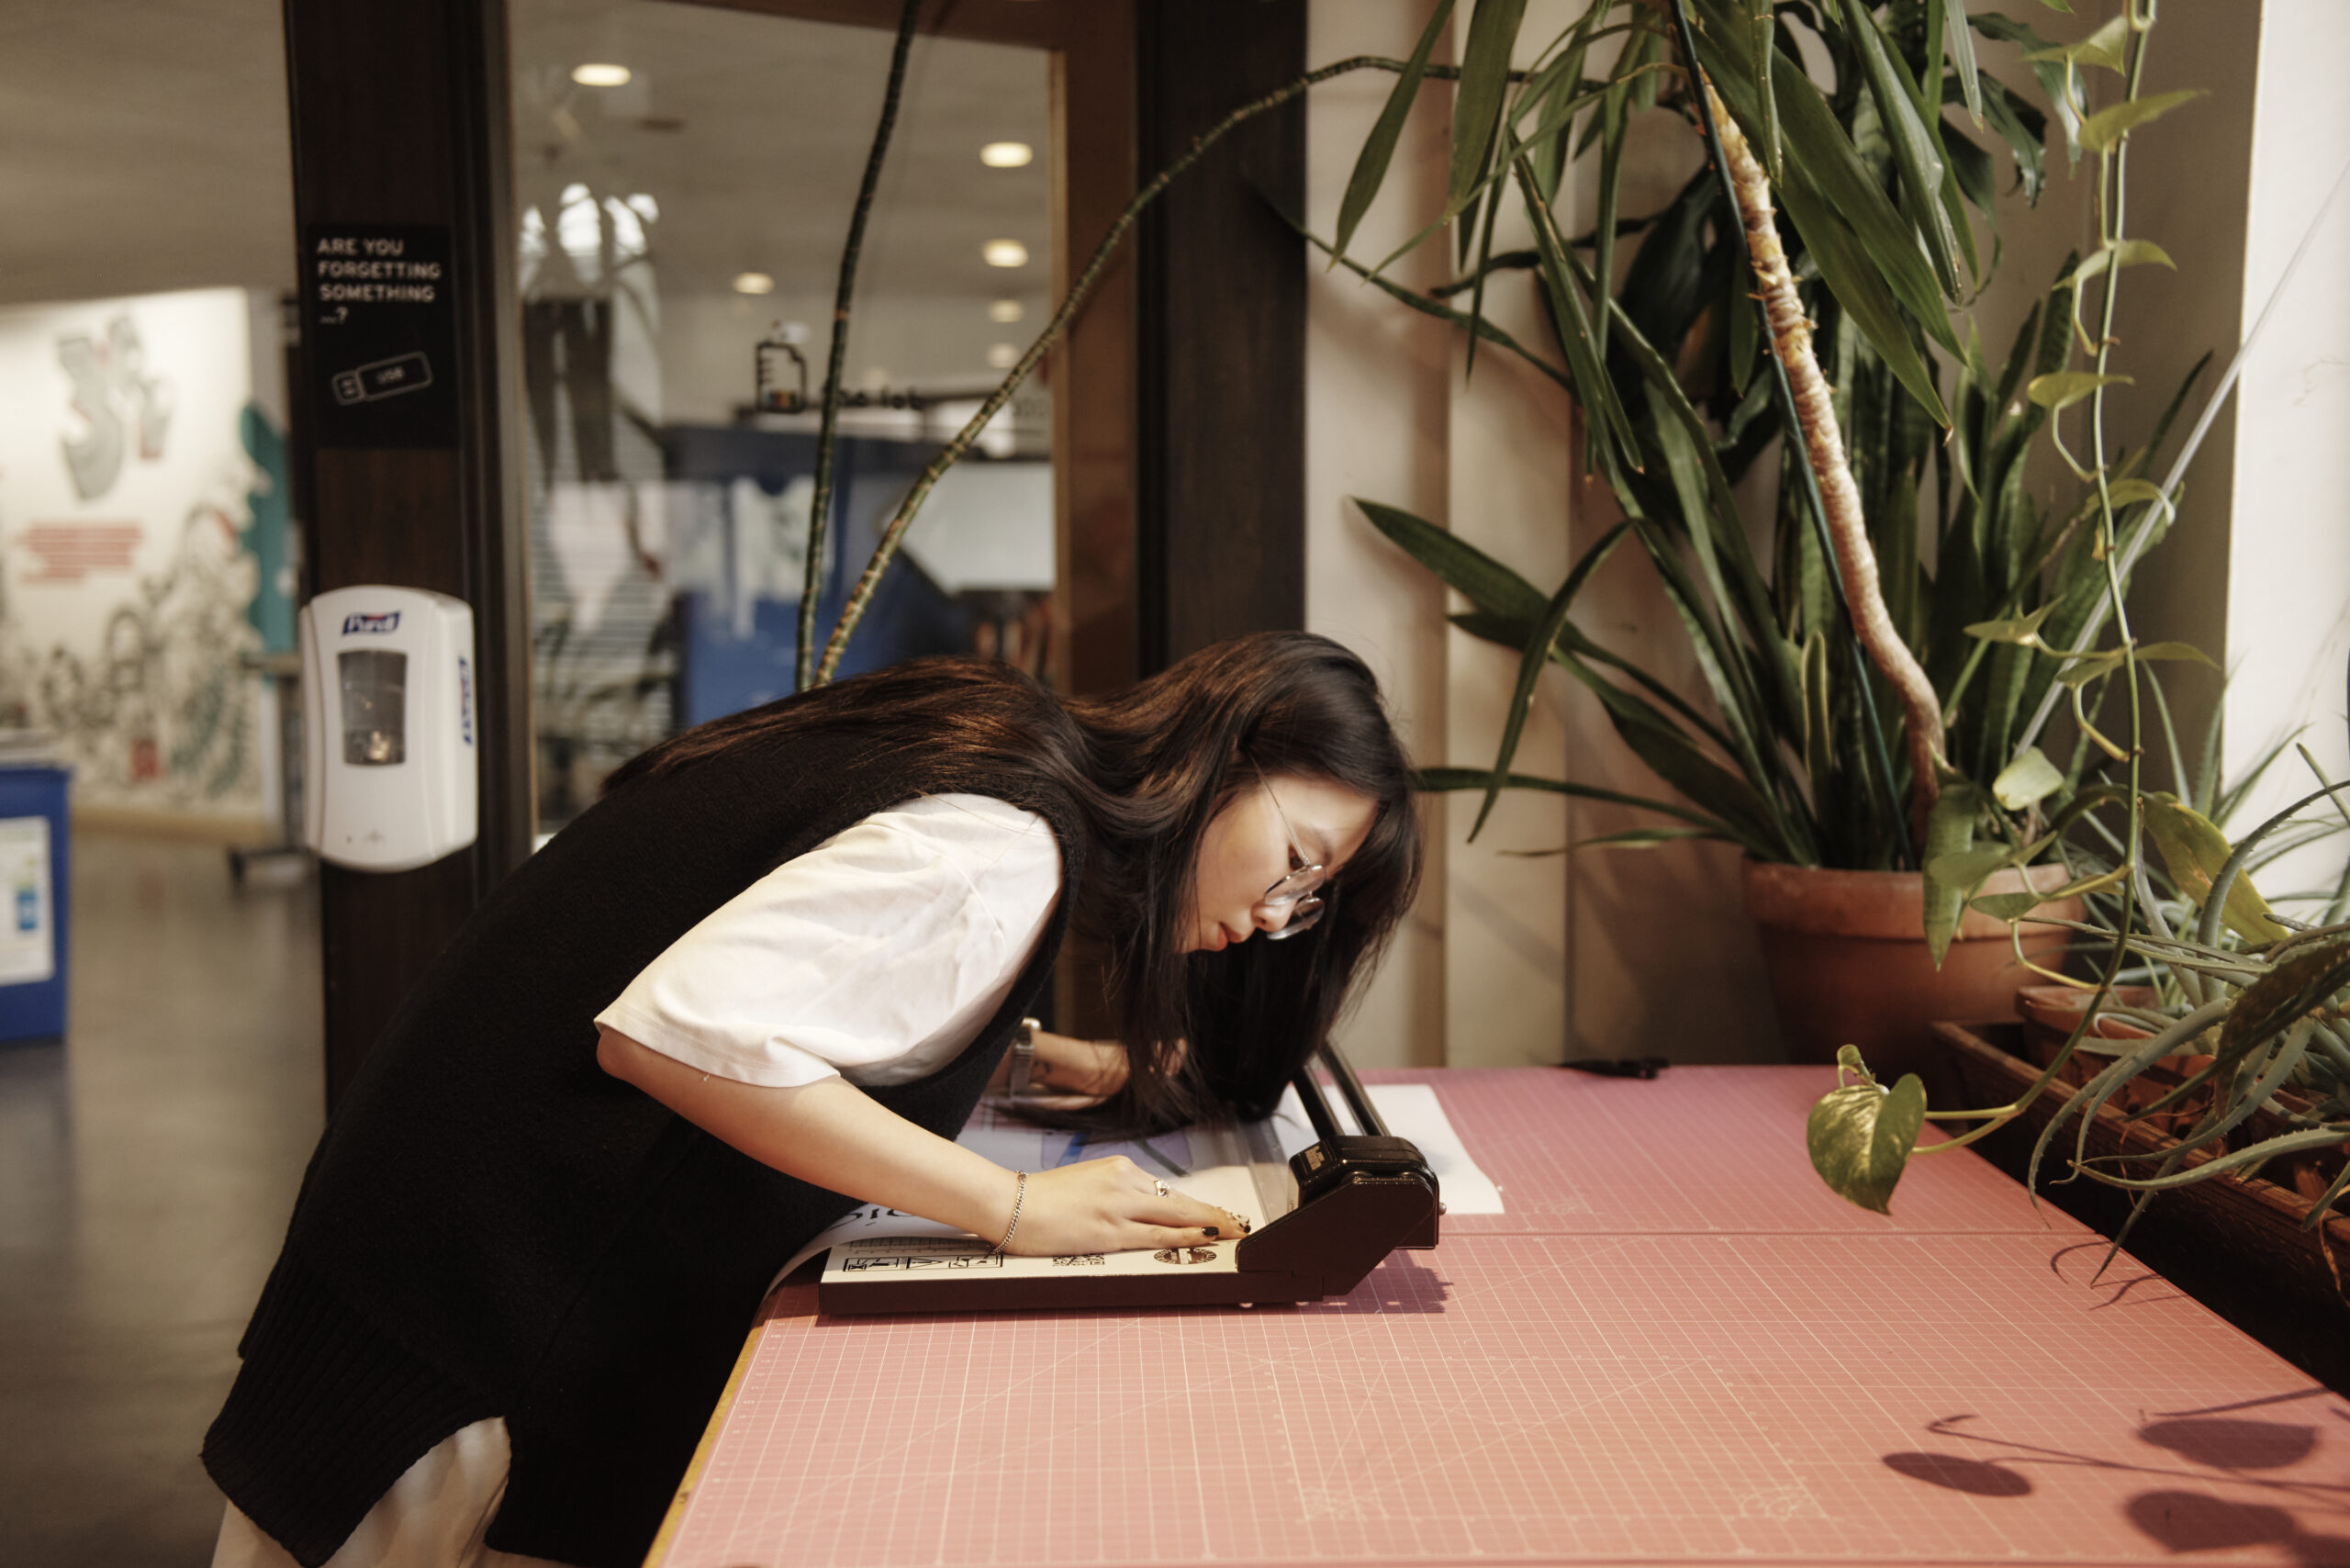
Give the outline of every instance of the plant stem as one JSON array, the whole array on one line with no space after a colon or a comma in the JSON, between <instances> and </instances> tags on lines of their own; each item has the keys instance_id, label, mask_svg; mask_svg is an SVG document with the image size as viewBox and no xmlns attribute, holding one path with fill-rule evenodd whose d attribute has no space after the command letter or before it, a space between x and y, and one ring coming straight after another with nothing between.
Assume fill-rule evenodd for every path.
<instances>
[{"instance_id":1,"label":"plant stem","mask_svg":"<svg viewBox=\"0 0 2350 1568\"><path fill-rule=\"evenodd\" d=\"M1874 764L1874 787L1882 790L1886 810L1897 820L1902 805L1885 737L1874 686L1865 670L1859 667L1859 642L1841 577L1830 577L1830 586L1849 642L1854 651L1855 687L1868 747L1867 762ZM1691 95L1713 162L1733 211L1738 204L1709 93ZM1807 513L1824 558L1833 558L1834 550L1818 476L1808 462L1799 468ZM1696 47L1684 0L1671 0L1673 22L1691 83L1699 80ZM1785 367L1774 353L1769 361L1785 427L1792 431L1799 427L1799 415ZM1923 844L1913 846L1896 832L1892 838L1894 869L1906 869L1919 862ZM1741 223L1739 233L1743 252L1745 233Z\"/></svg>"},{"instance_id":2,"label":"plant stem","mask_svg":"<svg viewBox=\"0 0 2350 1568\"><path fill-rule=\"evenodd\" d=\"M830 520L838 421L853 292L867 221L894 128L914 31L923 0L904 0L882 106L840 263L816 454L796 650L795 689L805 689L811 682L814 639L824 545Z\"/></svg>"},{"instance_id":3,"label":"plant stem","mask_svg":"<svg viewBox=\"0 0 2350 1568\"><path fill-rule=\"evenodd\" d=\"M819 683L831 681L879 582L895 557L907 529L940 477L965 453L1063 334L1102 275L1111 257L1142 211L1214 143L1241 123L1289 101L1321 82L1366 68L1401 73L1405 62L1384 57L1358 55L1315 70L1234 111L1194 139L1189 149L1139 190L1101 240L1049 323L975 413L923 470L884 530L830 637L814 679ZM1459 69L1428 67L1427 77L1457 79Z\"/></svg>"},{"instance_id":4,"label":"plant stem","mask_svg":"<svg viewBox=\"0 0 2350 1568\"><path fill-rule=\"evenodd\" d=\"M1830 391L1812 348L1811 331L1777 234L1767 175L1735 122L1699 71L1698 79L1718 134L1770 332L1773 353L1787 375L1796 409L1796 432L1820 490L1822 507L1856 635L1903 705L1911 765L1910 823L1914 841L1923 849L1926 819L1939 795L1945 737L1939 705L1927 677L1896 630L1885 603L1858 492L1848 464Z\"/></svg>"}]
</instances>

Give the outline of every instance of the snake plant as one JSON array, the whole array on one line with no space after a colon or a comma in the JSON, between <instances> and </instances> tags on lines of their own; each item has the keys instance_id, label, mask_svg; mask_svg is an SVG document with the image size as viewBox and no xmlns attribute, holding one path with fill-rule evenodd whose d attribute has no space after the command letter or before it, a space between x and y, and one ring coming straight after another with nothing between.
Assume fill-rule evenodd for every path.
<instances>
[{"instance_id":1,"label":"snake plant","mask_svg":"<svg viewBox=\"0 0 2350 1568\"><path fill-rule=\"evenodd\" d=\"M2081 735L2096 735L2101 702L2143 659L2199 656L2178 647L2097 646L2089 640L2128 569L2174 516L2177 487L2147 481L2194 375L2133 446L2108 436L2109 326L2126 268L2169 259L2120 225L2127 134L2184 100L2138 93L2149 16L2132 13L2069 45L1964 1L1596 0L1554 37L1523 39L1523 6L1483 0L1471 17L1454 99L1449 188L1423 239L1452 230L1459 277L1427 295L1403 288L1350 246L1382 186L1418 79L1407 68L1356 165L1325 253L1403 303L1460 326L1471 357L1501 351L1532 361L1583 409L1581 455L1622 514L1553 588L1535 583L1438 525L1372 499L1359 502L1371 522L1470 602L1455 623L1521 654L1516 689L1490 765L1427 768L1427 789L1482 790L1481 829L1500 789L1532 789L1647 806L1667 821L1584 842L1635 846L1695 836L1728 840L1759 859L1810 866L1927 870L1927 936L1944 945L1985 869L2046 836L2042 809L2073 796L2112 757L2091 745L2059 767L2036 746L2053 696L2070 697ZM1971 309L1998 258L2004 202L2035 202L2047 185L2051 124L2068 168L2094 158L2098 244L2066 261L2001 355L1982 343ZM1534 682L1555 664L1597 697L1619 737L1672 792L1638 797L1511 770ZM1671 690L1578 622L1578 596L1601 561L1628 545L1647 556L1695 653L1703 694ZM1702 143L1707 162L1654 212L1623 211L1626 155L1636 135ZM1546 307L1546 340L1523 343L1487 319L1488 293L1527 275ZM1755 550L1734 492L1748 469L1785 447L1767 548ZM2020 46L2041 100L1980 68L1976 36ZM2049 499L2026 483L2043 440L2069 464L2073 487ZM1593 227L1572 235L1570 163L1595 194ZM1496 252L1496 216L1514 203L1534 243ZM1449 20L1438 0L1415 64Z\"/></svg>"}]
</instances>

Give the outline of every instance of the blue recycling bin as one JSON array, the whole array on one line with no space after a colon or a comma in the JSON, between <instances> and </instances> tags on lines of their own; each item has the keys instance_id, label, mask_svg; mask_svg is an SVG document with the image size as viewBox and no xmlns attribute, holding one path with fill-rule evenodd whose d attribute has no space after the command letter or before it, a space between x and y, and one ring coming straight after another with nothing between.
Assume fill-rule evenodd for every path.
<instances>
[{"instance_id":1,"label":"blue recycling bin","mask_svg":"<svg viewBox=\"0 0 2350 1568\"><path fill-rule=\"evenodd\" d=\"M55 1037L62 1035L66 1025L67 994L70 821L68 811L70 769L58 765L0 765L0 1041Z\"/></svg>"}]
</instances>

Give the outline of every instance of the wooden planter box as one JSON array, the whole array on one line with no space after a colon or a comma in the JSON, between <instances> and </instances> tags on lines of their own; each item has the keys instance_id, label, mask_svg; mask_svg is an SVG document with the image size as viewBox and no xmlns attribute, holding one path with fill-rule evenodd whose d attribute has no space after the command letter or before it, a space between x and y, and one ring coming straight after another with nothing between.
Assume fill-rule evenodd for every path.
<instances>
[{"instance_id":1,"label":"wooden planter box","mask_svg":"<svg viewBox=\"0 0 2350 1568\"><path fill-rule=\"evenodd\" d=\"M2229 1321L2336 1390L2350 1394L2350 1305L2322 1256L2315 1232L2300 1228L2313 1204L2292 1186L2222 1175L2192 1186L2157 1194L2130 1235L2129 1251ZM1937 1024L1932 1028L1937 1050L1927 1078L1930 1103L1936 1110L1994 1106L2014 1101L2038 1076L2018 1024ZM2042 1164L2039 1196L2109 1238L2127 1215L2131 1194L2082 1179L2061 1182L2078 1125L2072 1121ZM2024 1114L1973 1148L2020 1182L2033 1144L2071 1092L2054 1083ZM2171 1141L2109 1104L2099 1112L2087 1141L2091 1155L2158 1154ZM2331 1244L2350 1278L2350 1221L2338 1210L2325 1222Z\"/></svg>"}]
</instances>

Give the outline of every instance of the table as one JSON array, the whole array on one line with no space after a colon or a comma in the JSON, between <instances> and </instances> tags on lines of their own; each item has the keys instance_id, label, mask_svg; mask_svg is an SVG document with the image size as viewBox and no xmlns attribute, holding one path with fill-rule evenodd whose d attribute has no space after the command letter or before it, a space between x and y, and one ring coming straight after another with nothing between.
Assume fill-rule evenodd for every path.
<instances>
[{"instance_id":1,"label":"table","mask_svg":"<svg viewBox=\"0 0 2350 1568\"><path fill-rule=\"evenodd\" d=\"M1395 1253L1347 1299L1290 1308L824 1318L805 1285L771 1295L648 1562L649 1568L1153 1563L1286 1564L1869 1562L2350 1562L2350 1406L2123 1255L2094 1281L2106 1244L1967 1152L1922 1159L1903 1181L1891 1220L1847 1206L1819 1185L1800 1146L1805 1109L1830 1080L1823 1068L1673 1068L1651 1082L1535 1069L1365 1074L1371 1081L1432 1082L1473 1155L1503 1188L1506 1215L1448 1217L1438 1250Z\"/></svg>"}]
</instances>

